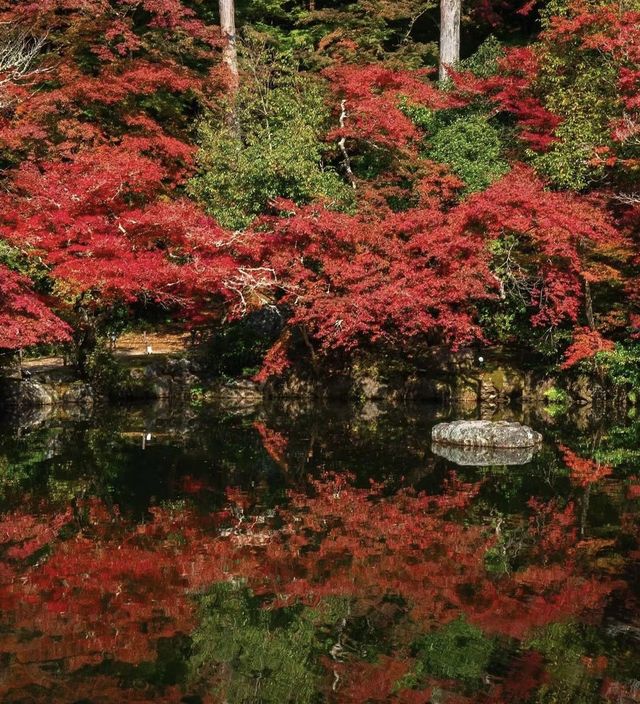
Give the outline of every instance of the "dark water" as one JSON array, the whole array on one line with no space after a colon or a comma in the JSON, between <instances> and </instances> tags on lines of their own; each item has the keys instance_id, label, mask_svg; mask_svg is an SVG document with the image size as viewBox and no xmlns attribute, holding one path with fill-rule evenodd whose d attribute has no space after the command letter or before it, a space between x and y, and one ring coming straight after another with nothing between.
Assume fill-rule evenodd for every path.
<instances>
[{"instance_id":1,"label":"dark water","mask_svg":"<svg viewBox=\"0 0 640 704\"><path fill-rule=\"evenodd\" d=\"M220 410L200 408L168 410L145 408L103 408L89 417L52 417L30 422L4 419L0 433L0 702L227 702L231 703L392 702L412 703L640 702L640 422L567 413L555 418L524 417L545 435L545 445L529 462L519 465L460 466L431 452L430 428L448 414L444 409L416 408L384 413L379 408L251 409Z\"/></svg>"}]
</instances>

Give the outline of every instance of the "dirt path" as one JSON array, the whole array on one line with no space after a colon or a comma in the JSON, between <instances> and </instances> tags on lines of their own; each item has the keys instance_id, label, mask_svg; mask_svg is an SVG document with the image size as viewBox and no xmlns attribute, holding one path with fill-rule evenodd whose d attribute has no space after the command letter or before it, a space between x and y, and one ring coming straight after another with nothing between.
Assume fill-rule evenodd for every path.
<instances>
[{"instance_id":1,"label":"dirt path","mask_svg":"<svg viewBox=\"0 0 640 704\"><path fill-rule=\"evenodd\" d=\"M190 336L184 334L162 333L127 333L118 338L113 351L115 356L124 358L135 357L150 357L158 355L166 355L179 354L186 351L188 342ZM32 373L51 373L64 367L64 360L62 356L47 356L34 358L24 358L22 367Z\"/></svg>"},{"instance_id":2,"label":"dirt path","mask_svg":"<svg viewBox=\"0 0 640 704\"><path fill-rule=\"evenodd\" d=\"M156 354L177 354L186 350L189 336L184 334L154 333L126 333L117 340L114 351L116 356L134 356L147 354L151 355Z\"/></svg>"}]
</instances>

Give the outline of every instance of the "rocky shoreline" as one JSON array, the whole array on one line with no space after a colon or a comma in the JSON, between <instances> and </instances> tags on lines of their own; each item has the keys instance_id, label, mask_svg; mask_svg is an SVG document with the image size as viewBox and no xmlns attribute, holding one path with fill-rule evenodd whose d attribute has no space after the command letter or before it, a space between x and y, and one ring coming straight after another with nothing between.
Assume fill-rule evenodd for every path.
<instances>
[{"instance_id":1,"label":"rocky shoreline","mask_svg":"<svg viewBox=\"0 0 640 704\"><path fill-rule=\"evenodd\" d=\"M129 364L118 364L116 379L110 388L78 379L71 368L62 367L44 372L29 373L26 378L19 369L5 370L0 381L0 403L4 409L23 409L54 406L77 406L88 407L101 400L182 402L195 399L199 402L223 399L240 403L255 403L265 399L289 399L339 401L363 404L377 402L394 405L426 402L443 403L468 407L499 408L512 405L543 405L547 403L550 389L557 389L560 385L556 376L522 366L517 359L495 353L479 360L477 352L464 351L453 354L440 354L418 365L372 357L361 357L347 368L318 373L308 369L291 369L281 377L261 384L249 379L223 379L212 377L201 362L187 356L165 356ZM582 375L562 380L563 397L568 405L588 406L605 402L615 397L611 391L603 388L593 378Z\"/></svg>"}]
</instances>

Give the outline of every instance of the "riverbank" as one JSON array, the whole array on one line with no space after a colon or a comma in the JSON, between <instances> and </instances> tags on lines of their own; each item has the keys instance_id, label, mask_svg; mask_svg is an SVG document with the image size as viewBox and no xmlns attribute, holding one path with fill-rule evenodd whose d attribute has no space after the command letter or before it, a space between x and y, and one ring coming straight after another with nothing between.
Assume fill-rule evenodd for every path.
<instances>
[{"instance_id":1,"label":"riverbank","mask_svg":"<svg viewBox=\"0 0 640 704\"><path fill-rule=\"evenodd\" d=\"M266 400L287 399L301 402L334 401L357 404L382 403L391 407L412 403L438 403L463 408L483 408L489 411L506 407L547 407L553 415L568 408L626 404L624 394L605 386L591 375L558 373L529 364L525 352L500 349L450 351L436 347L418 361L362 354L347 365L319 370L306 367L291 368L261 384L249 377L230 378L212 373L204 349L187 346L185 339L156 339L147 335L128 338L112 351L106 352L95 362L91 379L81 379L73 367L66 366L61 357L38 357L4 366L0 381L0 401L4 409L22 412L35 408L76 406L86 408L105 401L159 401L170 404L198 404L215 402L252 405Z\"/></svg>"}]
</instances>

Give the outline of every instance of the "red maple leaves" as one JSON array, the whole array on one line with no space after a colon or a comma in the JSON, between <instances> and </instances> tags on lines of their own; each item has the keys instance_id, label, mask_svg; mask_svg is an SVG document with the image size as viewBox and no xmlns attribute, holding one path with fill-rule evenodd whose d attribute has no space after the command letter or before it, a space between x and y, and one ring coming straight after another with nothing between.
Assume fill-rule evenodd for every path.
<instances>
[{"instance_id":1,"label":"red maple leaves","mask_svg":"<svg viewBox=\"0 0 640 704\"><path fill-rule=\"evenodd\" d=\"M567 369L587 359L591 359L599 352L607 350L611 350L615 347L614 343L609 340L604 339L598 331L587 328L579 328L575 331L573 341L565 353L565 358L561 368Z\"/></svg>"},{"instance_id":2,"label":"red maple leaves","mask_svg":"<svg viewBox=\"0 0 640 704\"><path fill-rule=\"evenodd\" d=\"M31 289L29 280L0 264L0 348L9 349L20 349L35 344L56 341L67 341L70 336L70 330L66 323L53 314L43 299Z\"/></svg>"},{"instance_id":3,"label":"red maple leaves","mask_svg":"<svg viewBox=\"0 0 640 704\"><path fill-rule=\"evenodd\" d=\"M72 318L75 307L105 306L116 300L129 303L141 298L188 309L193 315L202 304L219 312L225 295L222 283L236 267L222 245L226 235L192 203L176 196L175 189L189 173L195 148L187 137L187 123L181 101L203 100L215 66L216 31L198 19L193 10L176 0L146 1L134 4L147 15L142 26L130 10L134 3L124 0L113 6L100 0L70 0L62 4L53 0L41 3L0 3L0 16L13 23L28 23L35 35L41 30L50 34L34 78L38 90L17 84L8 87L15 99L0 119L0 143L21 165L6 174L7 192L3 198L2 237L15 244L28 256L44 264L51 282L53 307ZM53 331L54 314L32 305L31 318L40 315L40 334L22 337L25 345L64 338ZM186 56L200 68L186 68ZM156 110L149 101L161 104Z\"/></svg>"}]
</instances>

